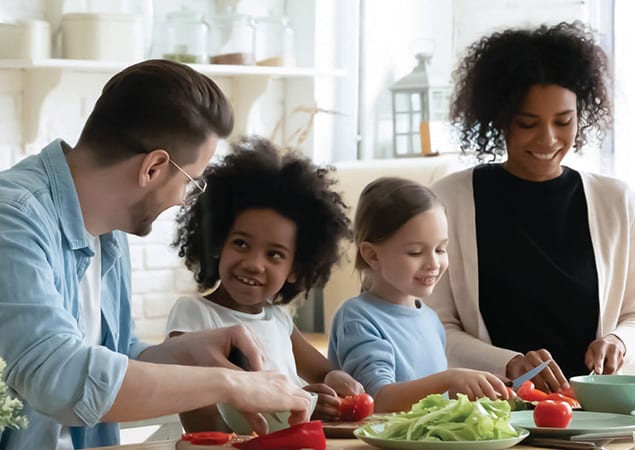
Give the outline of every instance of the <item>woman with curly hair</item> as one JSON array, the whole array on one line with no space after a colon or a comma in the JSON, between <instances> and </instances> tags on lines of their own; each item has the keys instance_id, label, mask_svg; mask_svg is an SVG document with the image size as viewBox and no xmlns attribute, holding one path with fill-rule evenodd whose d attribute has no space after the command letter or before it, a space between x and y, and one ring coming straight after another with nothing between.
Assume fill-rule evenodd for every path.
<instances>
[{"instance_id":1,"label":"woman with curly hair","mask_svg":"<svg viewBox=\"0 0 635 450\"><path fill-rule=\"evenodd\" d=\"M623 182L601 175L577 171L561 164L569 150L579 151L591 135L600 142L611 119L607 90L607 57L583 24L578 22L528 29L511 29L485 37L471 46L454 75L456 84L450 117L460 132L463 149L475 152L482 164L447 176L432 187L446 206L450 228L448 252L451 263L448 273L429 300L446 327L449 365L487 370L512 379L549 358L554 362L533 379L538 388L554 391L568 386L567 377L589 373L608 374L617 372L632 353L627 347L635 341L635 197Z\"/></svg>"},{"instance_id":2,"label":"woman with curly hair","mask_svg":"<svg viewBox=\"0 0 635 450\"><path fill-rule=\"evenodd\" d=\"M203 194L191 193L177 218L178 230L175 244L186 265L194 274L201 296L180 298L171 310L168 320L168 332L170 336L198 330L245 324L260 344L265 358L262 368L281 372L294 379L307 390L319 394L315 417L337 418L340 402L336 397L361 393L364 388L344 371L335 370L324 356L302 337L286 310L281 307L302 293L306 296L311 288L323 286L339 256L339 242L345 238L350 239L350 222L346 214L347 207L338 193L331 189L335 181L331 169L316 167L309 159L292 152L282 155L268 140L257 138L242 140L222 162L209 167L202 177L207 186ZM220 427L215 415L215 406L180 415L187 431L202 431Z\"/></svg>"}]
</instances>

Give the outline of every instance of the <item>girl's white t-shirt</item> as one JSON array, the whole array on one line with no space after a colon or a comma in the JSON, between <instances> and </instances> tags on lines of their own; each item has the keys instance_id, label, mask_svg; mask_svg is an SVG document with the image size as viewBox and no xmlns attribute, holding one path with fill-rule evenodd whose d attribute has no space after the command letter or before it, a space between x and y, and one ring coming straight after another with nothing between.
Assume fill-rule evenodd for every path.
<instances>
[{"instance_id":1,"label":"girl's white t-shirt","mask_svg":"<svg viewBox=\"0 0 635 450\"><path fill-rule=\"evenodd\" d=\"M264 357L263 370L275 370L288 376L300 386L308 384L298 376L292 349L291 336L294 326L291 316L284 307L270 304L264 307L262 312L258 314L245 313L222 306L201 297L180 297L171 309L167 322L167 334L174 332L188 332L226 327L241 324L247 326L262 349Z\"/></svg>"}]
</instances>

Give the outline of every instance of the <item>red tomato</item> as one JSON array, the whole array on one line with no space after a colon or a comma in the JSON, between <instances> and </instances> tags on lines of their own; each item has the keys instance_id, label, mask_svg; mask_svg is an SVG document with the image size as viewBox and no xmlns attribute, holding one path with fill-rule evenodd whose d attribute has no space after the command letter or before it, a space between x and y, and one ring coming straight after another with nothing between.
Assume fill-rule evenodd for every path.
<instances>
[{"instance_id":1,"label":"red tomato","mask_svg":"<svg viewBox=\"0 0 635 450\"><path fill-rule=\"evenodd\" d=\"M567 403L573 408L580 408L581 406L579 402L574 398L571 398L561 393L549 393L545 399L546 400L563 401Z\"/></svg>"},{"instance_id":2,"label":"red tomato","mask_svg":"<svg viewBox=\"0 0 635 450\"><path fill-rule=\"evenodd\" d=\"M536 388L535 387L534 383L530 381L525 381L519 388L517 393L519 397L523 400L531 402L532 401L538 401L545 400L548 394Z\"/></svg>"},{"instance_id":3,"label":"red tomato","mask_svg":"<svg viewBox=\"0 0 635 450\"><path fill-rule=\"evenodd\" d=\"M343 421L358 421L363 419L373 413L374 409L374 400L368 393L363 393L358 395L347 396L341 399L340 411L340 419Z\"/></svg>"},{"instance_id":4,"label":"red tomato","mask_svg":"<svg viewBox=\"0 0 635 450\"><path fill-rule=\"evenodd\" d=\"M232 434L221 432L213 431L208 432L198 432L190 433L190 439L189 439L192 444L208 444L206 445L224 444L229 442L232 436Z\"/></svg>"},{"instance_id":5,"label":"red tomato","mask_svg":"<svg viewBox=\"0 0 635 450\"><path fill-rule=\"evenodd\" d=\"M572 408L568 403L560 401L548 400L542 400L544 401L539 401L534 410L533 417L537 427L566 428L569 424L572 417Z\"/></svg>"}]
</instances>

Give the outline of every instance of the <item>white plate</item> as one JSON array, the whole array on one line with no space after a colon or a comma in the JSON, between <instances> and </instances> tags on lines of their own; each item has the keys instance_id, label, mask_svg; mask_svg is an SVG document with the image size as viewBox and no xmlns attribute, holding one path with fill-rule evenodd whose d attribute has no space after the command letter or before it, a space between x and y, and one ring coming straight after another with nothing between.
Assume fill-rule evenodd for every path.
<instances>
[{"instance_id":1,"label":"white plate","mask_svg":"<svg viewBox=\"0 0 635 450\"><path fill-rule=\"evenodd\" d=\"M573 411L572 419L567 428L558 428L536 427L533 418L533 411L516 411L511 414L511 424L515 427L520 427L528 430L532 436L568 438L573 435L585 433L628 431L635 431L635 417L628 415L598 412L578 411Z\"/></svg>"},{"instance_id":2,"label":"white plate","mask_svg":"<svg viewBox=\"0 0 635 450\"><path fill-rule=\"evenodd\" d=\"M529 431L518 428L520 435L514 438L480 441L411 441L391 439L385 439L367 436L364 431L370 427L374 432L382 432L385 425L383 422L376 424L371 424L358 428L354 433L355 437L365 442L381 449L393 450L500 450L509 448L519 443L529 435Z\"/></svg>"}]
</instances>

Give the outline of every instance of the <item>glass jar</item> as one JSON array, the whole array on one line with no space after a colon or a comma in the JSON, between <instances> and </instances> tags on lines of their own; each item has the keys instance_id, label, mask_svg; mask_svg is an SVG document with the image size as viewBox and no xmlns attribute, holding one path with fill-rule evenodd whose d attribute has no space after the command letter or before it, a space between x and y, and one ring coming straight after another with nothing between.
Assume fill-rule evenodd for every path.
<instances>
[{"instance_id":1,"label":"glass jar","mask_svg":"<svg viewBox=\"0 0 635 450\"><path fill-rule=\"evenodd\" d=\"M254 20L255 24L255 46L254 50L255 54L256 64L268 66L295 66L294 49L294 32L287 17L259 17Z\"/></svg>"},{"instance_id":2,"label":"glass jar","mask_svg":"<svg viewBox=\"0 0 635 450\"><path fill-rule=\"evenodd\" d=\"M166 26L166 49L163 55L164 58L184 63L207 63L207 41L209 28L201 13L191 10L184 6L180 10L172 12L167 15Z\"/></svg>"},{"instance_id":3,"label":"glass jar","mask_svg":"<svg viewBox=\"0 0 635 450\"><path fill-rule=\"evenodd\" d=\"M254 51L254 30L253 21L250 16L242 15L232 15L228 16L219 16L214 18L211 23L209 53L210 55L209 62L213 64L224 64L247 65L255 64Z\"/></svg>"}]
</instances>

